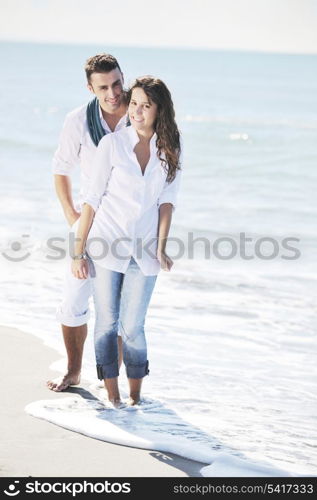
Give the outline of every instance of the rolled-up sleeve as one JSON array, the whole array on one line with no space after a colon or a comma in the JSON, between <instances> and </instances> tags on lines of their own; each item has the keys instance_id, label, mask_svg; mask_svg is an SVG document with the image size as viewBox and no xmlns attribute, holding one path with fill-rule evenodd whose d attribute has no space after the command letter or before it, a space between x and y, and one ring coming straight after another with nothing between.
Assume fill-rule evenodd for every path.
<instances>
[{"instance_id":1,"label":"rolled-up sleeve","mask_svg":"<svg viewBox=\"0 0 317 500\"><path fill-rule=\"evenodd\" d=\"M66 116L60 136L58 147L54 155L52 165L53 174L70 176L76 166L79 162L79 154L81 146L82 125L71 112Z\"/></svg>"},{"instance_id":2,"label":"rolled-up sleeve","mask_svg":"<svg viewBox=\"0 0 317 500\"><path fill-rule=\"evenodd\" d=\"M112 134L108 134L102 138L98 145L92 166L92 170L93 172L87 193L83 201L92 207L96 213L102 198L106 191L112 168L112 155L113 149Z\"/></svg>"},{"instance_id":3,"label":"rolled-up sleeve","mask_svg":"<svg viewBox=\"0 0 317 500\"><path fill-rule=\"evenodd\" d=\"M166 181L163 188L162 192L158 200L158 207L164 203L169 203L173 205L173 213L177 205L177 200L180 184L182 174L183 158L183 147L181 141L181 147L180 162L181 170L176 170L176 175L173 181L169 183Z\"/></svg>"}]
</instances>

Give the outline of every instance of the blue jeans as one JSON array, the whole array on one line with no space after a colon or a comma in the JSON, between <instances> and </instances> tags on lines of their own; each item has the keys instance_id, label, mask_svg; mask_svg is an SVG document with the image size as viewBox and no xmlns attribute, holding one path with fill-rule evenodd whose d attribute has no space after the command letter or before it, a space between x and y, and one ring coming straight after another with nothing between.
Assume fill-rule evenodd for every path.
<instances>
[{"instance_id":1,"label":"blue jeans","mask_svg":"<svg viewBox=\"0 0 317 500\"><path fill-rule=\"evenodd\" d=\"M147 349L144 328L146 313L155 284L157 276L145 276L132 256L128 268L125 274L104 268L95 264L95 276L92 280L96 317L94 337L95 341L95 351L97 366L97 373L100 380L107 378L113 378L119 376L118 361L118 330L122 334L123 358L128 378L142 378L149 373L147 355Z\"/></svg>"}]
</instances>

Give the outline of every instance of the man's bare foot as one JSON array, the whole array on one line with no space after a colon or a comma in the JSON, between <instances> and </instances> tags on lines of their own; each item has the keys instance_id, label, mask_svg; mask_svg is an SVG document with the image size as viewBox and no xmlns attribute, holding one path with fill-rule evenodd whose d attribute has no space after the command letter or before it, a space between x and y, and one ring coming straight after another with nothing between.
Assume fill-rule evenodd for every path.
<instances>
[{"instance_id":1,"label":"man's bare foot","mask_svg":"<svg viewBox=\"0 0 317 500\"><path fill-rule=\"evenodd\" d=\"M80 375L71 375L67 373L64 377L59 377L51 381L47 381L47 387L51 390L55 391L56 392L60 392L65 390L69 387L74 385L78 385L80 382Z\"/></svg>"}]
</instances>

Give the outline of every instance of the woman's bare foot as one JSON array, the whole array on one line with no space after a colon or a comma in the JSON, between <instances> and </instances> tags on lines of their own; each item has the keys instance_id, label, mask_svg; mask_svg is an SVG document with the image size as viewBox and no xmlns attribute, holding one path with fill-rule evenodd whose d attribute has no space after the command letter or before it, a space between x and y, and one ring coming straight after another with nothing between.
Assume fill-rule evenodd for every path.
<instances>
[{"instance_id":1,"label":"woman's bare foot","mask_svg":"<svg viewBox=\"0 0 317 500\"><path fill-rule=\"evenodd\" d=\"M140 404L141 398L140 400L140 395L138 396L133 396L135 397L130 396L127 402L127 405L130 406L134 406Z\"/></svg>"},{"instance_id":2,"label":"woman's bare foot","mask_svg":"<svg viewBox=\"0 0 317 500\"><path fill-rule=\"evenodd\" d=\"M122 399L114 399L112 400L108 400L109 402L114 408L119 409L125 407L125 404L120 400Z\"/></svg>"},{"instance_id":3,"label":"woman's bare foot","mask_svg":"<svg viewBox=\"0 0 317 500\"><path fill-rule=\"evenodd\" d=\"M47 381L47 387L51 390L55 391L56 392L61 392L65 390L69 387L74 385L78 385L80 382L80 374L76 375L66 373L63 377L59 377L50 381Z\"/></svg>"},{"instance_id":4,"label":"woman's bare foot","mask_svg":"<svg viewBox=\"0 0 317 500\"><path fill-rule=\"evenodd\" d=\"M115 378L110 378L104 379L104 384L107 394L109 403L115 408L119 408L123 406L120 395L119 391L118 382L118 377L113 377Z\"/></svg>"},{"instance_id":5,"label":"woman's bare foot","mask_svg":"<svg viewBox=\"0 0 317 500\"><path fill-rule=\"evenodd\" d=\"M130 390L130 395L127 403L129 407L130 406L134 406L140 404L141 398L141 391L140 393L142 379L133 379L134 380L135 384L134 391ZM133 381L131 385L130 383L130 388L133 383ZM140 382L135 382L138 380ZM132 379L128 379L131 381Z\"/></svg>"},{"instance_id":6,"label":"woman's bare foot","mask_svg":"<svg viewBox=\"0 0 317 500\"><path fill-rule=\"evenodd\" d=\"M129 399L127 404L130 406L134 406L140 404L141 387L143 379L142 378L136 379L128 378L130 390Z\"/></svg>"}]
</instances>

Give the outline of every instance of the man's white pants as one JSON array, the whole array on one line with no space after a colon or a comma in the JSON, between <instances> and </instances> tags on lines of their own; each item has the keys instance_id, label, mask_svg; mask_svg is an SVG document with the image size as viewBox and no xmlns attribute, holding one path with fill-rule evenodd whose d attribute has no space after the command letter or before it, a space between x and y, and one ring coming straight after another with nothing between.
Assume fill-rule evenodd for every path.
<instances>
[{"instance_id":1,"label":"man's white pants","mask_svg":"<svg viewBox=\"0 0 317 500\"><path fill-rule=\"evenodd\" d=\"M77 327L86 324L89 318L89 299L92 292L91 279L93 278L81 279L75 278L71 271L71 259L67 257L66 269L63 287L63 298L61 303L57 310L56 317L61 324L71 327Z\"/></svg>"},{"instance_id":2,"label":"man's white pants","mask_svg":"<svg viewBox=\"0 0 317 500\"><path fill-rule=\"evenodd\" d=\"M77 327L86 324L89 318L89 299L92 292L91 277L84 279L75 278L71 270L71 265L72 261L69 254L69 245L67 245L66 267L65 271L62 296L63 298L61 303L57 309L56 318L62 324L71 327ZM70 229L70 233L74 238L78 226L78 222L77 220ZM90 270L91 272L91 266L89 266Z\"/></svg>"}]
</instances>

